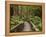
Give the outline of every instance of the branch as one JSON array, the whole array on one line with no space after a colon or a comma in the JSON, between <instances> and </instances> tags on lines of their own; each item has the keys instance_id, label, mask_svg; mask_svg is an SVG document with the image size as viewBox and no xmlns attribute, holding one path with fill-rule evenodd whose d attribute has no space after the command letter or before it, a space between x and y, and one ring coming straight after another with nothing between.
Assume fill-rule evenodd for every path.
<instances>
[{"instance_id":1,"label":"branch","mask_svg":"<svg viewBox=\"0 0 46 37\"><path fill-rule=\"evenodd\" d=\"M39 31L38 27L37 29L36 26L34 25L35 24L30 21L36 31Z\"/></svg>"},{"instance_id":2,"label":"branch","mask_svg":"<svg viewBox=\"0 0 46 37\"><path fill-rule=\"evenodd\" d=\"M11 28L11 30L19 26L21 23L20 23L16 25Z\"/></svg>"}]
</instances>

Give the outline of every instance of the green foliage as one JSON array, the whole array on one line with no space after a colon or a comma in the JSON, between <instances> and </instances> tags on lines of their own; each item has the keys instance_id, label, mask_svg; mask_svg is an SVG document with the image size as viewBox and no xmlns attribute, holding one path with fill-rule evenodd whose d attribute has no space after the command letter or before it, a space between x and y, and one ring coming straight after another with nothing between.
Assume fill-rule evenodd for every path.
<instances>
[{"instance_id":1,"label":"green foliage","mask_svg":"<svg viewBox=\"0 0 46 37\"><path fill-rule=\"evenodd\" d=\"M11 20L12 28L14 24L14 26L18 24L23 23L26 21L28 22L29 20L29 22L32 21L36 27L40 30L41 30L41 18L37 16L33 16L29 15L28 18L25 14L25 16L21 17L23 16L14 16L16 17L12 16Z\"/></svg>"},{"instance_id":2,"label":"green foliage","mask_svg":"<svg viewBox=\"0 0 46 37\"><path fill-rule=\"evenodd\" d=\"M11 22L11 28L18 24L23 23L26 21L28 22L32 21L32 23L40 30L38 31L42 31L42 25L41 27L42 24L41 17L39 17L40 13L40 8L38 7L26 6L18 6L20 7L17 6L15 10L17 9L19 12L17 13L21 12L20 15L12 16L11 17L10 24Z\"/></svg>"},{"instance_id":3,"label":"green foliage","mask_svg":"<svg viewBox=\"0 0 46 37\"><path fill-rule=\"evenodd\" d=\"M34 24L39 30L40 32L42 29L41 18L37 16L34 16L31 20Z\"/></svg>"},{"instance_id":4,"label":"green foliage","mask_svg":"<svg viewBox=\"0 0 46 37\"><path fill-rule=\"evenodd\" d=\"M40 9L41 8L37 7L33 9L33 13L35 16L39 16L40 15L39 11L40 13Z\"/></svg>"}]
</instances>

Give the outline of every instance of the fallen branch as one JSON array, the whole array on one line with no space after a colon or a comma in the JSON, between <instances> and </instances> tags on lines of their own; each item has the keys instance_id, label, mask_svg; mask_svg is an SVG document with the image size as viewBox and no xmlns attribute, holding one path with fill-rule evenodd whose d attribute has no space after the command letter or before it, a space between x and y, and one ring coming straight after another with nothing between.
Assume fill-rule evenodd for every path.
<instances>
[{"instance_id":1,"label":"fallen branch","mask_svg":"<svg viewBox=\"0 0 46 37\"><path fill-rule=\"evenodd\" d=\"M12 30L20 25L22 23L20 23L16 25L11 28L11 30Z\"/></svg>"},{"instance_id":2,"label":"fallen branch","mask_svg":"<svg viewBox=\"0 0 46 37\"><path fill-rule=\"evenodd\" d=\"M34 22L33 24L30 20L30 22L33 26L33 27L36 31L40 31L39 30L34 24Z\"/></svg>"}]
</instances>

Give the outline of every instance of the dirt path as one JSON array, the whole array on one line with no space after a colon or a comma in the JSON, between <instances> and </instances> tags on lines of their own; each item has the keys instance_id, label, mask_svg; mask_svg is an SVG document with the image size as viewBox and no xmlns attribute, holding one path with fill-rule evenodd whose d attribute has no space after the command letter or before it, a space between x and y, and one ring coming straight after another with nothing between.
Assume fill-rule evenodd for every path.
<instances>
[{"instance_id":1,"label":"dirt path","mask_svg":"<svg viewBox=\"0 0 46 37\"><path fill-rule=\"evenodd\" d=\"M24 27L23 31L31 31L31 27L29 23L28 22L24 22Z\"/></svg>"}]
</instances>

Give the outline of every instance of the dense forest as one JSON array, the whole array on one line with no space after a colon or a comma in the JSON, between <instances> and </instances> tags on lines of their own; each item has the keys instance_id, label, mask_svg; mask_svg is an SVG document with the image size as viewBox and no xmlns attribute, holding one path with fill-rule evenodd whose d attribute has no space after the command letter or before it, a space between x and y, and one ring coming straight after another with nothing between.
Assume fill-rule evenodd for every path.
<instances>
[{"instance_id":1,"label":"dense forest","mask_svg":"<svg viewBox=\"0 0 46 37\"><path fill-rule=\"evenodd\" d=\"M35 31L39 31L37 32L42 31L42 7L41 6L29 5L21 5L11 4L10 7L10 32L16 32L29 31L33 31L31 32ZM29 28L29 26L30 26L30 27Z\"/></svg>"}]
</instances>

